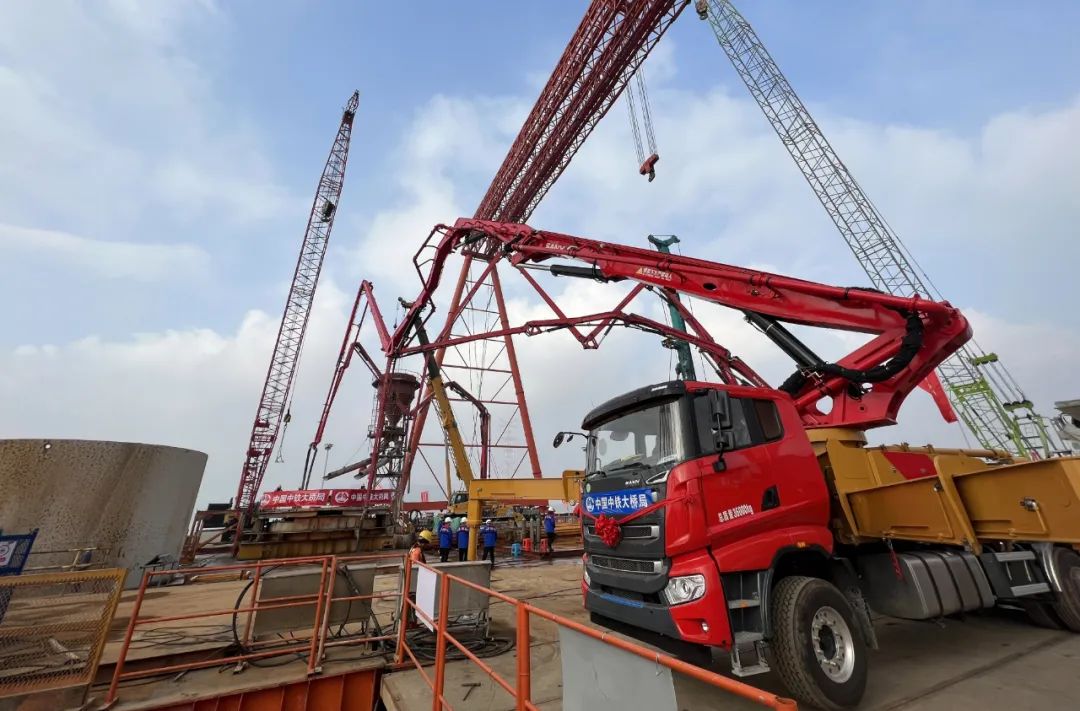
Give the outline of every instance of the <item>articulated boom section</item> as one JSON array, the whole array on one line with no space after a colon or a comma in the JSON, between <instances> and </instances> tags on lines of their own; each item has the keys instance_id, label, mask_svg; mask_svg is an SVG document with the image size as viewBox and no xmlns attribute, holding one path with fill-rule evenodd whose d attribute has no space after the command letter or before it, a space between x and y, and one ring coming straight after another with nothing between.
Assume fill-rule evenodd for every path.
<instances>
[{"instance_id":1,"label":"articulated boom section","mask_svg":"<svg viewBox=\"0 0 1080 711\"><path fill-rule=\"evenodd\" d=\"M586 263L588 267L548 265L553 274L609 281L629 280L659 293L677 306L676 294L692 296L742 311L759 326L799 362L799 371L783 386L792 396L805 425L867 428L893 423L903 400L933 369L971 337L968 321L950 304L916 297L897 297L866 289L836 287L718 263L534 229L526 225L462 219L452 228L438 227L433 234L443 233L425 278L423 292L393 337L395 343L405 343L408 327L438 286L445 260L456 250L490 249L494 245L515 267L536 266L558 257ZM877 336L836 363L822 363L781 327L780 322L872 334ZM722 379L760 386L765 384L751 369L710 338L704 330L688 339L719 362ZM528 323L502 332L530 334L577 325L573 318ZM664 332L636 315L596 314L586 317L591 323L606 315L608 322ZM834 402L826 413L818 404L826 397ZM419 352L435 346L421 346L404 351Z\"/></svg>"}]
</instances>

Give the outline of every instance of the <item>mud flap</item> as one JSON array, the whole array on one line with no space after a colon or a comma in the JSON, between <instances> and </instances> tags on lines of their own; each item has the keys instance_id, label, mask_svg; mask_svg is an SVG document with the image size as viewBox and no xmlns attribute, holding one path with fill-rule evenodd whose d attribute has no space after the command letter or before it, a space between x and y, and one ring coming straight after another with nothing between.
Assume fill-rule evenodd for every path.
<instances>
[{"instance_id":1,"label":"mud flap","mask_svg":"<svg viewBox=\"0 0 1080 711\"><path fill-rule=\"evenodd\" d=\"M849 601L853 609L865 642L870 649L877 650L879 646L873 626L869 608L859 586L858 577L851 562L843 558L833 558L831 561L832 575L835 583Z\"/></svg>"}]
</instances>

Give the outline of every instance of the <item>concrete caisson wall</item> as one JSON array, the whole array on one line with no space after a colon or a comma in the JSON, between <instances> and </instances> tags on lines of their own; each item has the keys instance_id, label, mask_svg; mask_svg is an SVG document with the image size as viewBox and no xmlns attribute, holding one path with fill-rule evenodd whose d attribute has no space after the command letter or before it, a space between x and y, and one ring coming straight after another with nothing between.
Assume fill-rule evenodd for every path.
<instances>
[{"instance_id":1,"label":"concrete caisson wall","mask_svg":"<svg viewBox=\"0 0 1080 711\"><path fill-rule=\"evenodd\" d=\"M108 566L129 568L127 586L137 585L141 575L139 568L158 554L178 555L188 528L207 460L206 453L174 447L134 443L82 440L0 439L0 528L12 533L40 529L33 549L40 551L94 546L107 551L94 555ZM66 556L30 557L29 566L58 564Z\"/></svg>"}]
</instances>

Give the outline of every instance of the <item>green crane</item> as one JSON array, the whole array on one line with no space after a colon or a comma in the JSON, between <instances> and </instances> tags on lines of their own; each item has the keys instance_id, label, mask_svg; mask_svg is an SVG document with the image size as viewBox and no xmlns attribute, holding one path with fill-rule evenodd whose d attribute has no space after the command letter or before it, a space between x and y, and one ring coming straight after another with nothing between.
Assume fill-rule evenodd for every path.
<instances>
[{"instance_id":1,"label":"green crane","mask_svg":"<svg viewBox=\"0 0 1080 711\"><path fill-rule=\"evenodd\" d=\"M687 341L678 339L666 339L665 344L673 349L677 355L676 375L679 380L697 380L690 345ZM676 235L655 235L649 234L648 241L654 245L659 252L666 254L671 254L670 246L680 241ZM674 328L685 333L687 330L685 322L679 310L674 303L669 302L668 305L673 329ZM678 302L678 297L673 295L669 298Z\"/></svg>"},{"instance_id":2,"label":"green crane","mask_svg":"<svg viewBox=\"0 0 1080 711\"><path fill-rule=\"evenodd\" d=\"M727 56L874 285L889 294L941 296L845 166L754 31L729 0L696 0L695 8L702 20L707 20ZM1022 456L1049 456L1065 449L995 353L984 353L973 339L940 366L937 372L957 413L983 447L1007 450Z\"/></svg>"}]
</instances>

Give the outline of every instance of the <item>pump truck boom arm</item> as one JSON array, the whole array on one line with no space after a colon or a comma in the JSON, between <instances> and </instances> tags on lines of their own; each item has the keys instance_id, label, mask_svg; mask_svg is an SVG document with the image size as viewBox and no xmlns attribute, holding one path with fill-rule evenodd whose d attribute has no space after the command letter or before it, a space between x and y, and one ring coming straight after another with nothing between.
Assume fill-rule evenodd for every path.
<instances>
[{"instance_id":1,"label":"pump truck boom arm","mask_svg":"<svg viewBox=\"0 0 1080 711\"><path fill-rule=\"evenodd\" d=\"M527 225L460 219L453 228L435 228L445 230L421 292L393 339L403 344L409 337L402 330L419 317L420 310L437 287L445 259L457 249L500 250L515 266L547 268L554 275L586 277L602 281L630 280L665 293L695 297L741 311L796 363L799 370L784 384L806 426L867 428L892 424L904 399L933 369L971 337L971 328L961 313L949 304L916 296L900 297L860 288L837 287L694 258L533 229ZM835 363L825 363L784 327L784 323L871 334L875 337ZM586 267L548 262L560 258L587 263ZM826 413L820 405L824 398L832 398L832 406Z\"/></svg>"},{"instance_id":2,"label":"pump truck boom arm","mask_svg":"<svg viewBox=\"0 0 1080 711\"><path fill-rule=\"evenodd\" d=\"M368 280L363 280L359 288L352 308L331 381L318 424L307 453L301 483L302 490L309 487L318 449L322 441L330 414L344 376L351 363L354 354L359 355L377 381L381 378L382 373L360 341L361 331L366 317L370 312L373 321L383 343L388 342L388 334L373 293L373 285ZM346 473L337 469L338 475Z\"/></svg>"}]
</instances>

